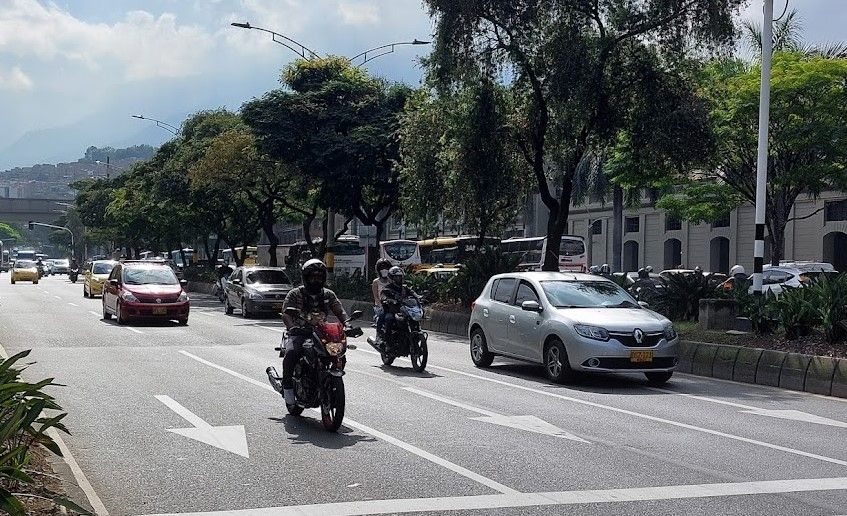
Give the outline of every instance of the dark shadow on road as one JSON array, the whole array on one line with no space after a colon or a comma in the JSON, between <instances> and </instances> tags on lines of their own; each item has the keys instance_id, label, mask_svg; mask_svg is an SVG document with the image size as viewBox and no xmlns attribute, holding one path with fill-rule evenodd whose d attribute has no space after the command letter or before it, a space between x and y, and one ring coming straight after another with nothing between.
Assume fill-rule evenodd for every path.
<instances>
[{"instance_id":1,"label":"dark shadow on road","mask_svg":"<svg viewBox=\"0 0 847 516\"><path fill-rule=\"evenodd\" d=\"M606 374L578 374L574 381L567 384L555 384L546 379L541 365L510 361L505 363L496 363L485 370L537 383L541 388L551 390L571 390L601 394L618 394L625 393L635 395L661 395L662 393L649 389L644 389L649 385L644 375L632 373Z\"/></svg>"},{"instance_id":2,"label":"dark shadow on road","mask_svg":"<svg viewBox=\"0 0 847 516\"><path fill-rule=\"evenodd\" d=\"M288 414L280 418L271 416L270 420L283 424L288 437L292 444L308 444L327 449L341 449L356 445L360 442L375 442L378 440L372 436L356 434L354 430L342 424L341 428L335 434L325 430L320 420L309 416L295 416Z\"/></svg>"},{"instance_id":3,"label":"dark shadow on road","mask_svg":"<svg viewBox=\"0 0 847 516\"><path fill-rule=\"evenodd\" d=\"M416 372L412 369L410 364L404 364L400 366L395 365L387 366L383 364L378 365L372 365L373 368L378 369L396 377L432 378L439 378L444 377L426 370L420 372ZM407 365L404 368L403 365Z\"/></svg>"}]
</instances>

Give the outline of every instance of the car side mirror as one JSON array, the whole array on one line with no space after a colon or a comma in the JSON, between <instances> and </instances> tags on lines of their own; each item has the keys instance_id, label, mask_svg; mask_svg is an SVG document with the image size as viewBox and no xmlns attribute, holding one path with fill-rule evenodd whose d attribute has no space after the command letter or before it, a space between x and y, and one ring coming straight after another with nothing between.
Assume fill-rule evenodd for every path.
<instances>
[{"instance_id":1,"label":"car side mirror","mask_svg":"<svg viewBox=\"0 0 847 516\"><path fill-rule=\"evenodd\" d=\"M521 306L522 310L534 312L539 313L543 311L543 309L538 302L529 300L522 302Z\"/></svg>"},{"instance_id":2,"label":"car side mirror","mask_svg":"<svg viewBox=\"0 0 847 516\"><path fill-rule=\"evenodd\" d=\"M638 301L638 304L643 308L650 308L650 304L644 301Z\"/></svg>"},{"instance_id":3,"label":"car side mirror","mask_svg":"<svg viewBox=\"0 0 847 516\"><path fill-rule=\"evenodd\" d=\"M239 279L234 279L230 281L231 284L236 285L241 285L242 283L243 282Z\"/></svg>"},{"instance_id":4,"label":"car side mirror","mask_svg":"<svg viewBox=\"0 0 847 516\"><path fill-rule=\"evenodd\" d=\"M179 282L182 287L186 287L188 285L188 281L183 279L179 281Z\"/></svg>"},{"instance_id":5,"label":"car side mirror","mask_svg":"<svg viewBox=\"0 0 847 516\"><path fill-rule=\"evenodd\" d=\"M116 279L110 279L109 282L109 284L113 286L117 286L119 285L119 281Z\"/></svg>"}]
</instances>

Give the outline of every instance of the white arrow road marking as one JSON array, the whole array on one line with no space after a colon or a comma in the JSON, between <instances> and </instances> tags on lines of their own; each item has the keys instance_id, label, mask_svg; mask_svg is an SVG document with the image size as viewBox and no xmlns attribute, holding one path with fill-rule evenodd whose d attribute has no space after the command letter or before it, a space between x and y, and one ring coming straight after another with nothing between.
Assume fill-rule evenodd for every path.
<instances>
[{"instance_id":1,"label":"white arrow road marking","mask_svg":"<svg viewBox=\"0 0 847 516\"><path fill-rule=\"evenodd\" d=\"M69 303L71 302L67 303L71 306L77 307L80 306L74 303Z\"/></svg>"},{"instance_id":2,"label":"white arrow road marking","mask_svg":"<svg viewBox=\"0 0 847 516\"><path fill-rule=\"evenodd\" d=\"M194 428L168 429L168 431L184 436L249 459L248 448L244 426L220 426L214 427L168 396L164 395L155 395L156 398L191 424Z\"/></svg>"},{"instance_id":3,"label":"white arrow road marking","mask_svg":"<svg viewBox=\"0 0 847 516\"><path fill-rule=\"evenodd\" d=\"M474 417L470 419L522 430L575 441L590 444L590 442L567 432L535 416L530 415L520 416L507 416L469 405L432 393L411 387L403 387L404 390L473 412L480 413L484 417Z\"/></svg>"},{"instance_id":4,"label":"white arrow road marking","mask_svg":"<svg viewBox=\"0 0 847 516\"><path fill-rule=\"evenodd\" d=\"M741 412L764 416L797 421L831 426L843 428L847 428L847 423L796 410L773 410L756 408L751 410L745 410Z\"/></svg>"}]
</instances>

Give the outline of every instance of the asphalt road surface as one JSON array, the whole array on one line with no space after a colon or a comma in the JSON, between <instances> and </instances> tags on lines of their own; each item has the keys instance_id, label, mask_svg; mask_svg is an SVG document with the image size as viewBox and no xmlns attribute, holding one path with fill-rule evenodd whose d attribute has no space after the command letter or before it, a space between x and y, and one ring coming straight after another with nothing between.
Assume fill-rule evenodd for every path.
<instances>
[{"instance_id":1,"label":"asphalt road surface","mask_svg":"<svg viewBox=\"0 0 847 516\"><path fill-rule=\"evenodd\" d=\"M30 348L37 363L25 372L30 380L51 376L64 386L52 391L69 414L67 422L72 434L63 438L91 489L87 490L100 514L237 514L241 515L446 513L468 515L580 514L670 514L830 515L847 513L847 401L808 394L677 374L665 389L650 388L640 376L593 377L565 387L547 383L539 367L500 359L488 370L471 365L466 339L430 333L430 363L425 374L415 374L404 360L385 368L362 338L350 353L346 375L347 415L339 434L324 432L313 410L293 418L267 383L264 367L280 362L273 348L281 338L281 320L228 317L214 298L193 294L189 325L147 324L123 327L101 319L101 300L83 298L81 283L71 284L66 277L49 277L37 284L10 285L6 274L0 276L0 342L9 354Z\"/></svg>"}]
</instances>

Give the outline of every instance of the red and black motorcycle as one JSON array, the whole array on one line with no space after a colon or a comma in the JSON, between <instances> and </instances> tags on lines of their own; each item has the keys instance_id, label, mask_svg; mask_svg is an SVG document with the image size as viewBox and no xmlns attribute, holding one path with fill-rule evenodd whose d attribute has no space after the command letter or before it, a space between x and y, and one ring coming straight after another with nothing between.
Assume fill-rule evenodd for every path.
<instances>
[{"instance_id":1,"label":"red and black motorcycle","mask_svg":"<svg viewBox=\"0 0 847 516\"><path fill-rule=\"evenodd\" d=\"M286 404L289 413L298 417L306 408L320 408L322 423L325 429L334 432L341 426L345 409L345 393L343 379L347 349L355 349L354 345L347 345L347 337L355 338L362 335L361 328L347 327L337 322L331 323L322 321L309 325L313 333L304 340L302 356L294 368L293 377L296 403L292 405ZM272 385L278 392L282 392L281 377L274 367L268 367L266 371ZM362 313L355 310L349 320L359 319ZM280 357L285 355L284 347L279 347ZM300 312L289 307L288 311ZM288 337L287 333L283 338L284 343ZM300 313L291 313L293 317Z\"/></svg>"}]
</instances>

